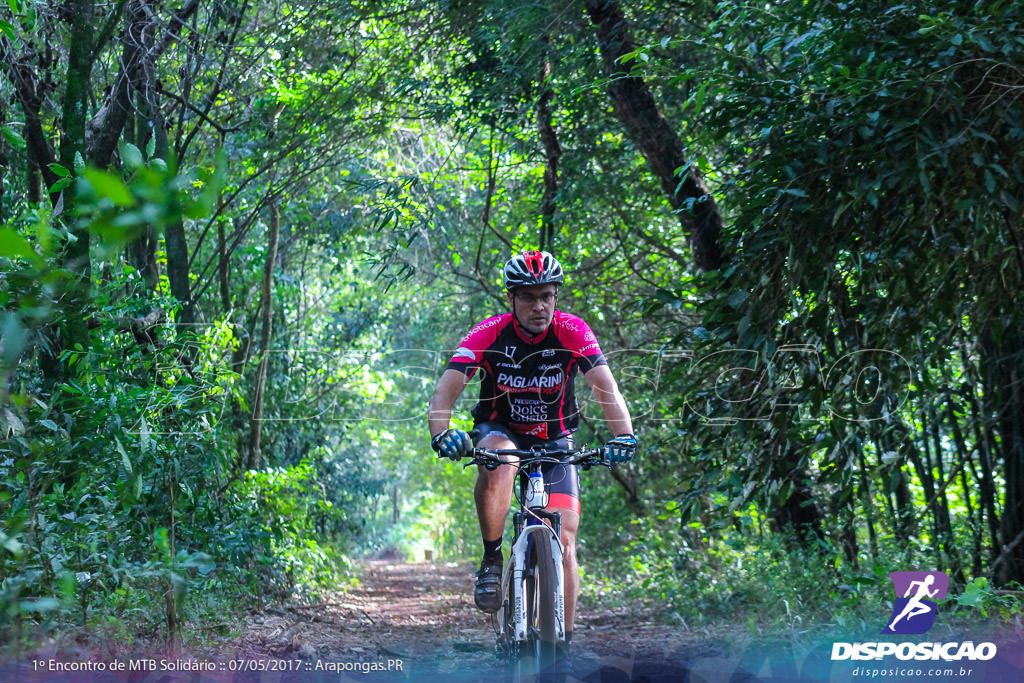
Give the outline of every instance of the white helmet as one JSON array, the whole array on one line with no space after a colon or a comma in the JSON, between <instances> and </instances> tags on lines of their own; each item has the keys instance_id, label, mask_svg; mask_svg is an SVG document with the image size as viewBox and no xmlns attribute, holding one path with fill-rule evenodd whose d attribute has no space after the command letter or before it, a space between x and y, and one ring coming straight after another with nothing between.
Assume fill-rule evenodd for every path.
<instances>
[{"instance_id":1,"label":"white helmet","mask_svg":"<svg viewBox=\"0 0 1024 683\"><path fill-rule=\"evenodd\" d=\"M522 254L514 256L504 264L504 285L507 290L511 290L525 286L548 284L563 284L564 278L562 266L552 254L546 251L528 250Z\"/></svg>"}]
</instances>

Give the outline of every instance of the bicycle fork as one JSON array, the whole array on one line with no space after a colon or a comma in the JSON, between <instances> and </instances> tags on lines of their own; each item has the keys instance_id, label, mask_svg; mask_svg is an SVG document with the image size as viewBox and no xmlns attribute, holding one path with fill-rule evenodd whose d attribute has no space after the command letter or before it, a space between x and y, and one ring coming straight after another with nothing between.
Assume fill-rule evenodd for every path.
<instances>
[{"instance_id":1,"label":"bicycle fork","mask_svg":"<svg viewBox=\"0 0 1024 683\"><path fill-rule=\"evenodd\" d=\"M508 606L512 614L513 640L521 642L527 640L528 632L525 581L533 570L529 564L532 547L536 543L550 543L556 595L551 596L554 602L556 640L565 641L565 610L563 550L560 540L560 514L550 512L536 507L530 512L516 512L513 517L517 538L512 547L510 561L506 566L502 582L502 593L507 596L510 582L512 586L512 603ZM551 520L552 527L542 523L538 518Z\"/></svg>"}]
</instances>

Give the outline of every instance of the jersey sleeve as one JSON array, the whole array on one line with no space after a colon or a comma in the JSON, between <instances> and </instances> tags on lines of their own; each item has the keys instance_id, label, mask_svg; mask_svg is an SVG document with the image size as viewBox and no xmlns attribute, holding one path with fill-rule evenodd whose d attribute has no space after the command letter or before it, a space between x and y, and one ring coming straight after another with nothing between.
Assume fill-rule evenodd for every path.
<instances>
[{"instance_id":1,"label":"jersey sleeve","mask_svg":"<svg viewBox=\"0 0 1024 683\"><path fill-rule=\"evenodd\" d=\"M483 321L471 329L461 341L448 363L447 368L457 370L464 373L468 376L472 376L483 363L485 350L493 344L502 327L504 316L496 316Z\"/></svg>"},{"instance_id":2,"label":"jersey sleeve","mask_svg":"<svg viewBox=\"0 0 1024 683\"><path fill-rule=\"evenodd\" d=\"M576 316L561 312L555 326L560 341L572 354L579 364L581 371L585 373L591 369L600 365L608 365L596 336L586 322Z\"/></svg>"}]
</instances>

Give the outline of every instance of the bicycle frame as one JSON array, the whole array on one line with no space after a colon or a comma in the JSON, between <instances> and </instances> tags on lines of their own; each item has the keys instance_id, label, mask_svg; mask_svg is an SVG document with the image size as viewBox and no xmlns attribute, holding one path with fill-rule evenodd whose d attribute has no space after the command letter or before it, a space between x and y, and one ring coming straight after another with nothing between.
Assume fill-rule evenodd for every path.
<instances>
[{"instance_id":1,"label":"bicycle frame","mask_svg":"<svg viewBox=\"0 0 1024 683\"><path fill-rule=\"evenodd\" d=\"M556 637L560 642L565 640L565 604L563 555L564 549L560 539L561 524L560 513L549 512L542 506L527 507L530 502L529 498L523 508L513 516L514 533L510 561L505 567L502 580L502 595L508 595L509 583L513 582L514 605L510 605L514 615L514 627L512 637L518 641L526 641L528 636L525 580L528 572L532 570L529 563L533 543L550 543L552 557L554 561L555 591L554 600ZM540 490L543 491L543 480L539 464L534 464L539 472L530 474L530 487L537 486L536 481L540 481ZM498 613L499 623L503 623L504 603ZM551 520L551 526L544 524L543 519Z\"/></svg>"},{"instance_id":2,"label":"bicycle frame","mask_svg":"<svg viewBox=\"0 0 1024 683\"><path fill-rule=\"evenodd\" d=\"M518 659L522 645L537 644L540 634L529 621L527 600L529 595L528 582L536 581L534 557L539 544L548 544L549 552L540 552L541 556L550 557L553 566L545 569L552 577L551 595L538 596L553 603L553 619L541 617L547 627L548 635L543 642L553 645L549 639L553 635L555 642L565 642L565 579L563 563L564 549L561 542L561 517L559 513L547 510L548 501L543 474L543 464L580 465L584 470L595 464L609 465L600 458L601 449L583 449L576 451L533 449L529 451L475 449L473 463L493 469L505 463L501 456L516 456L522 458L518 464L519 494L516 498L520 508L513 514L513 538L509 561L504 567L501 584L502 596L509 596L502 603L496 615L499 628L499 649L504 649L514 660ZM534 584L533 591L539 591L541 586ZM563 456L572 456L565 461L559 460Z\"/></svg>"}]
</instances>

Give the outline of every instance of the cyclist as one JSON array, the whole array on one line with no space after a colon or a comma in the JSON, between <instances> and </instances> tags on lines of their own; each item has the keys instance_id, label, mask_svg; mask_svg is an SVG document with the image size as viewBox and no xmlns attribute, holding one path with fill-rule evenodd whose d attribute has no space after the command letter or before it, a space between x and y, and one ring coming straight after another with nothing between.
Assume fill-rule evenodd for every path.
<instances>
[{"instance_id":1,"label":"cyclist","mask_svg":"<svg viewBox=\"0 0 1024 683\"><path fill-rule=\"evenodd\" d=\"M503 278L510 312L487 319L474 326L462 340L441 377L430 402L429 421L432 448L440 455L456 459L468 454L473 445L467 432L449 427L454 404L478 369L482 375L478 404L473 408L475 446L492 449L528 449L535 446L570 450L579 419L573 380L577 369L581 371L602 411L613 438L606 443L604 457L616 463L632 460L637 447L628 410L593 332L581 318L555 309L558 287L565 283L562 265L547 251L527 251L512 257L504 265ZM503 561L500 546L515 480L515 467L500 466L491 472L480 466L474 493L484 550L476 578L474 600L480 610L493 614L501 604L500 585ZM566 643L571 642L579 580L575 543L580 517L579 477L576 466L558 465L545 474L549 496L549 509L561 513L564 554Z\"/></svg>"}]
</instances>

